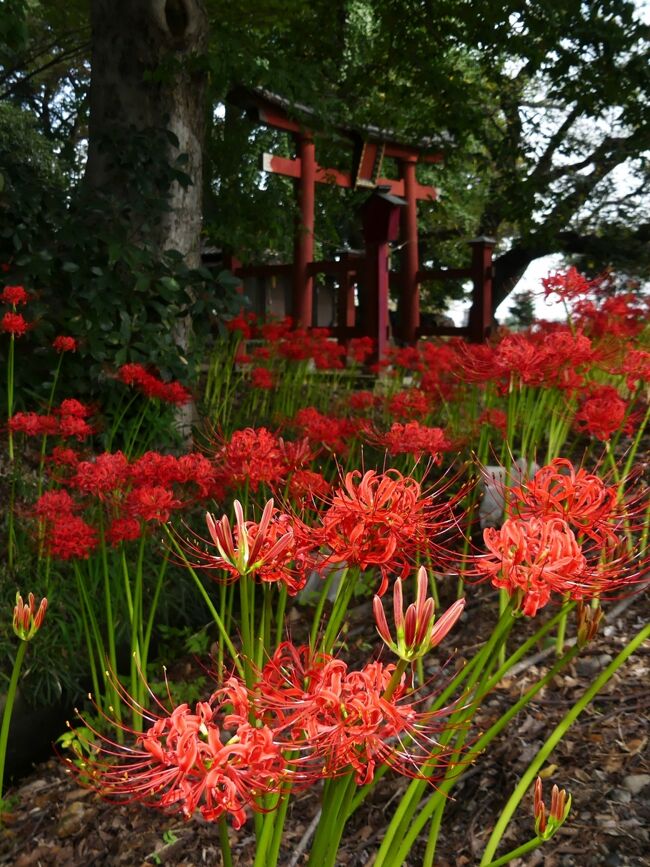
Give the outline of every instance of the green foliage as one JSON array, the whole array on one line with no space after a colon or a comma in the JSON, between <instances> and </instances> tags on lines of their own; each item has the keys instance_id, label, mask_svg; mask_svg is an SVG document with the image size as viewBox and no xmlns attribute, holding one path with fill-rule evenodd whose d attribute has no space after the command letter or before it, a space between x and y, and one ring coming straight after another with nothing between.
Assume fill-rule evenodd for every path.
<instances>
[{"instance_id":1,"label":"green foliage","mask_svg":"<svg viewBox=\"0 0 650 867\"><path fill-rule=\"evenodd\" d=\"M40 343L33 356L27 383L24 370L18 370L19 382L45 394L51 369L51 357L46 348L56 334L71 334L81 339L79 350L66 364L63 372L75 394L93 394L118 366L128 361L155 364L165 377L193 380L215 317L231 305L232 290L205 268L188 268L178 251L157 249L146 240L150 228L168 212L165 192L172 182L188 183L182 162L169 166L161 154L170 134L163 130L129 135L104 144L128 178L137 185L136 206L126 211L120 199L109 192L90 193L82 189L66 193L61 171L26 114L4 104L0 113L0 161L6 181L0 200L3 209L17 218L5 221L0 231L0 259L11 264L10 281L21 282L38 296L29 309L29 319L39 319L38 326L27 339ZM193 342L189 353L180 351L178 324L188 316L193 324Z\"/></svg>"}]
</instances>

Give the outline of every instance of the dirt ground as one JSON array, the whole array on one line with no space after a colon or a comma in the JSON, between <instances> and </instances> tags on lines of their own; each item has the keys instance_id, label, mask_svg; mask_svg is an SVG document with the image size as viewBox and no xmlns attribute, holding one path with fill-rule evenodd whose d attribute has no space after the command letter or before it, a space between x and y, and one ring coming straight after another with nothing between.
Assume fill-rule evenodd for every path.
<instances>
[{"instance_id":1,"label":"dirt ground","mask_svg":"<svg viewBox=\"0 0 650 867\"><path fill-rule=\"evenodd\" d=\"M573 795L573 809L567 822L546 846L510 863L515 867L643 867L650 865L650 752L648 748L648 724L650 713L650 647L645 646L631 657L584 712L551 756L545 768L547 800L554 782ZM67 775L60 761L53 759L37 767L13 790L14 804L0 831L0 864L16 867L90 867L94 865L134 867L155 864L195 867L221 864L216 826L197 820L187 822L133 805L117 807L80 787ZM477 865L498 814L520 777L549 733L593 680L650 617L650 592L609 605L609 615L596 640L523 711L487 753L465 772L446 808L435 866ZM351 867L371 865L392 807L409 781L389 774L349 822L337 863ZM306 862L311 837L310 826L319 806L317 791L299 794L290 807L280 863L283 867L298 867ZM552 656L542 649L534 654L486 700L475 723L482 731L531 684L545 672ZM533 837L532 796L526 795L499 849L500 855ZM467 608L457 647L466 649L482 637L476 630L477 622L489 625L480 591ZM250 823L231 835L235 866L251 867L254 841ZM421 865L424 844L412 852L404 867Z\"/></svg>"}]
</instances>

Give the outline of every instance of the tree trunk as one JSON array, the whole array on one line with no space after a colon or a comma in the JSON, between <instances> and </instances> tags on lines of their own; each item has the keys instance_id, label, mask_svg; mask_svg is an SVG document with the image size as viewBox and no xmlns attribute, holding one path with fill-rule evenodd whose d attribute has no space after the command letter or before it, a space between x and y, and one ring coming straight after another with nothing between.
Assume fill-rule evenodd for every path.
<instances>
[{"instance_id":1,"label":"tree trunk","mask_svg":"<svg viewBox=\"0 0 650 867\"><path fill-rule=\"evenodd\" d=\"M158 140L146 134L161 136L164 130L170 130L178 140L177 148L167 138L165 158L171 166L180 154L187 155L181 169L192 181L186 185L173 181L160 194L167 197L168 208L147 226L145 241L162 252L171 249L180 251L189 267L197 267L200 261L199 243L202 218L202 157L204 136L206 75L204 66L192 60L204 52L207 42L207 15L201 0L92 0L91 18L92 34L89 140L89 148L85 179L90 188L107 190L123 204L126 214L133 199L141 194L137 174L142 171L142 162L135 158L132 172L117 162L107 143L118 146L130 138L146 147Z\"/></svg>"}]
</instances>

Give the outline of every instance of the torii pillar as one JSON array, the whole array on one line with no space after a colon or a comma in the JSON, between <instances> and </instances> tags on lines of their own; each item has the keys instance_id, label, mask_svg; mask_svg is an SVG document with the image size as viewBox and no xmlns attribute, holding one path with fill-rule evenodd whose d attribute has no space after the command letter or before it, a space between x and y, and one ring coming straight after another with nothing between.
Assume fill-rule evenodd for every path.
<instances>
[{"instance_id":1,"label":"torii pillar","mask_svg":"<svg viewBox=\"0 0 650 867\"><path fill-rule=\"evenodd\" d=\"M362 314L364 318L364 333L374 339L376 360L383 358L386 353L389 335L389 242L397 240L399 232L400 210L406 204L405 200L383 191L375 191L362 207L363 226L366 254L366 264L362 295Z\"/></svg>"},{"instance_id":2,"label":"torii pillar","mask_svg":"<svg viewBox=\"0 0 650 867\"><path fill-rule=\"evenodd\" d=\"M410 344L415 344L420 322L418 273L419 267L417 211L417 186L416 172L417 156L412 156L401 161L401 172L404 188L405 207L401 210L401 234L403 247L400 266L401 292L399 311L399 322L400 338Z\"/></svg>"},{"instance_id":3,"label":"torii pillar","mask_svg":"<svg viewBox=\"0 0 650 867\"><path fill-rule=\"evenodd\" d=\"M297 136L297 156L300 166L300 173L296 182L299 213L294 242L294 256L292 314L296 327L311 328L313 320L313 278L309 273L309 266L314 257L314 218L316 171L315 144L312 135L304 131Z\"/></svg>"}]
</instances>

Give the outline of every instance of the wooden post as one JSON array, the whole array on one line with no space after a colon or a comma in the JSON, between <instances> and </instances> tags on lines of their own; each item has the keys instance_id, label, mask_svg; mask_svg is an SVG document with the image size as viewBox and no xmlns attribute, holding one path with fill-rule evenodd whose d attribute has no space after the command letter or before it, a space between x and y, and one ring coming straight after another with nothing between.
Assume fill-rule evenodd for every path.
<instances>
[{"instance_id":1,"label":"wooden post","mask_svg":"<svg viewBox=\"0 0 650 867\"><path fill-rule=\"evenodd\" d=\"M472 249L472 275L473 283L472 306L470 310L468 328L468 337L470 342L483 343L490 335L493 320L492 309L493 255L493 249L496 242L492 238L481 236L470 242Z\"/></svg>"},{"instance_id":2,"label":"wooden post","mask_svg":"<svg viewBox=\"0 0 650 867\"><path fill-rule=\"evenodd\" d=\"M414 345L420 321L419 302L419 286L417 278L419 267L418 246L416 156L401 160L401 172L404 183L404 197L407 203L401 211L401 237L403 246L400 265L401 289L399 304L399 317L400 339Z\"/></svg>"},{"instance_id":3,"label":"wooden post","mask_svg":"<svg viewBox=\"0 0 650 867\"><path fill-rule=\"evenodd\" d=\"M313 260L314 246L314 213L316 165L315 154L315 145L312 136L305 133L297 136L297 147L301 170L298 182L298 191L299 221L297 226L294 247L293 299L292 310L295 325L299 327L311 327L313 318L313 277L309 274L308 267Z\"/></svg>"},{"instance_id":4,"label":"wooden post","mask_svg":"<svg viewBox=\"0 0 650 867\"><path fill-rule=\"evenodd\" d=\"M399 228L399 210L406 202L402 199L378 190L368 200L362 208L364 237L366 253L366 265L363 287L363 333L373 338L376 345L375 360L381 360L386 353L389 335L389 242L397 239Z\"/></svg>"},{"instance_id":5,"label":"wooden post","mask_svg":"<svg viewBox=\"0 0 650 867\"><path fill-rule=\"evenodd\" d=\"M353 271L350 269L344 269L340 274L338 281L337 306L337 326L343 329L354 328L356 321L356 314L354 300L355 286L356 278L352 277ZM347 345L349 338L346 333L337 341L342 345ZM348 254L344 254L341 258L341 263L349 263L351 258Z\"/></svg>"}]
</instances>

